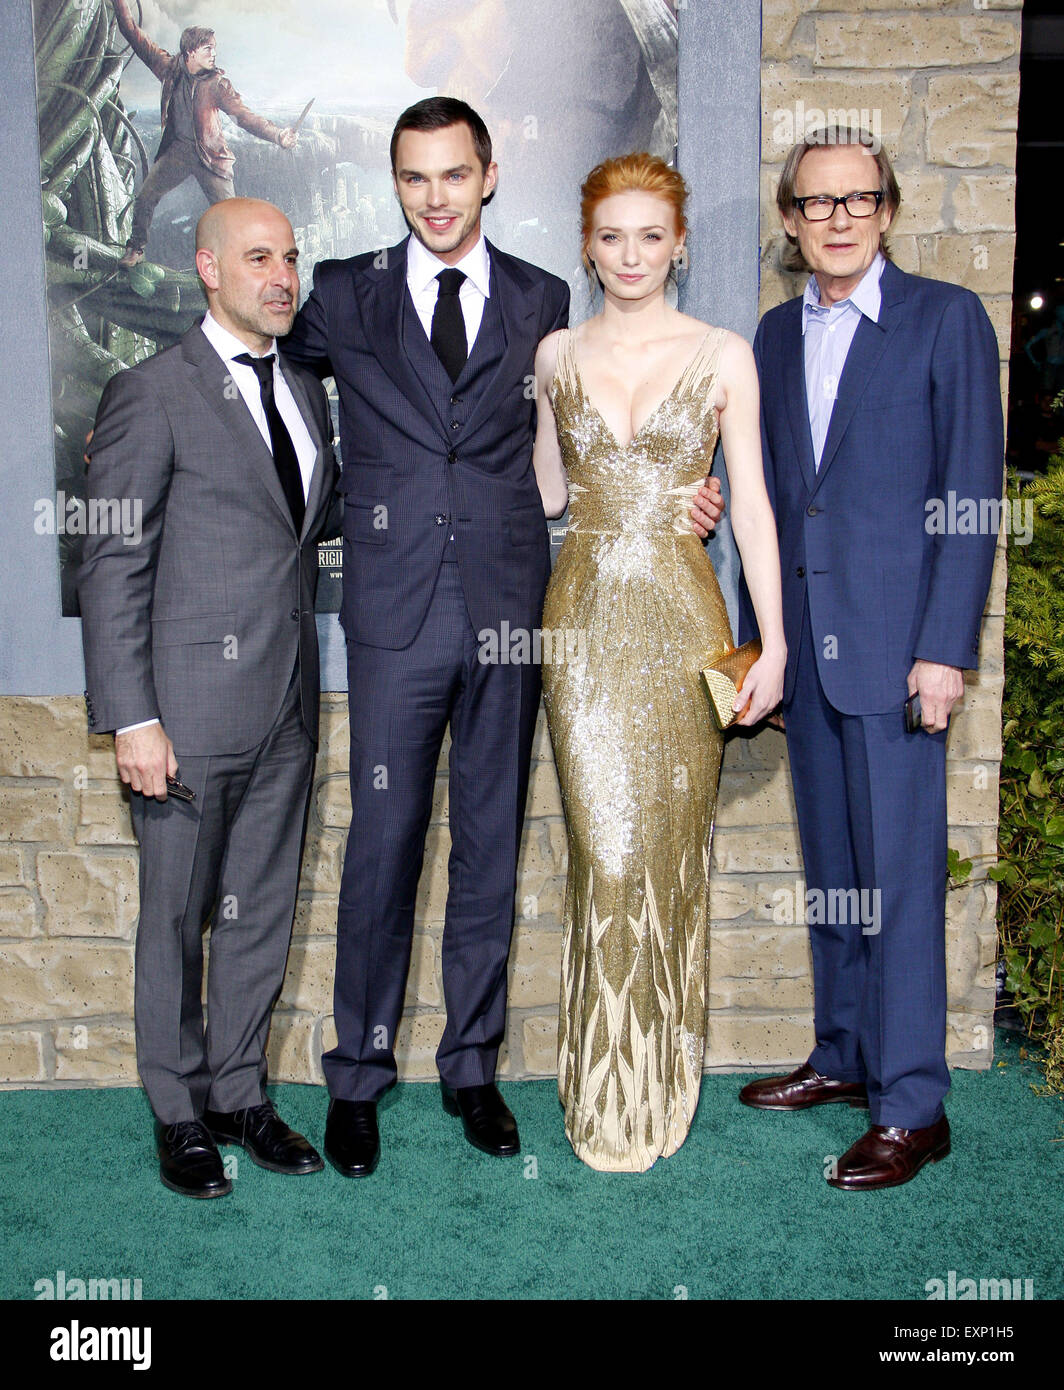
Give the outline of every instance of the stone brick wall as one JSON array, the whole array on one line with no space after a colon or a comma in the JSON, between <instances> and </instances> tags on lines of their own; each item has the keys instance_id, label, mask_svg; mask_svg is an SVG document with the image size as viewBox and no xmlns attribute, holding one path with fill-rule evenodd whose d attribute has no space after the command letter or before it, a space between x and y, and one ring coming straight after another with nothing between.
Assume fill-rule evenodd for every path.
<instances>
[{"instance_id":1,"label":"stone brick wall","mask_svg":"<svg viewBox=\"0 0 1064 1390\"><path fill-rule=\"evenodd\" d=\"M998 332L1003 364L1008 355L1013 234L1014 135L1018 89L1019 3L890 0L875 6L856 0L765 0L763 42L762 311L794 292L799 283L776 268L780 237L774 206L775 180L795 130L813 109L869 111L895 161L905 201L891 240L902 269L961 282L981 294ZM137 852L109 738L88 738L80 698L0 699L0 1086L128 1084L136 1081L132 1012L133 946L137 914ZM724 1070L792 1064L806 1055L812 1043L812 997L806 929L785 919L784 904L804 889L784 739L770 730L755 739L732 738L723 768L713 853L708 1069ZM331 996L336 901L349 806L346 783L348 732L344 697L327 694L304 868L288 970L270 1037L271 1076L278 1080L321 1081L320 1051L332 1044ZM517 893L518 923L511 964L509 1027L500 1071L507 1077L546 1077L554 1071L565 835L549 741L540 718ZM981 664L951 731L948 756L950 845L977 858L976 877L995 852L1005 566L1001 548L983 630ZM431 1078L443 1020L440 954L448 850L446 752L441 764L418 904L415 950L398 1048L403 1078ZM948 906L949 1050L953 1065L987 1067L992 1056L994 886L978 883L950 893Z\"/></svg>"}]
</instances>

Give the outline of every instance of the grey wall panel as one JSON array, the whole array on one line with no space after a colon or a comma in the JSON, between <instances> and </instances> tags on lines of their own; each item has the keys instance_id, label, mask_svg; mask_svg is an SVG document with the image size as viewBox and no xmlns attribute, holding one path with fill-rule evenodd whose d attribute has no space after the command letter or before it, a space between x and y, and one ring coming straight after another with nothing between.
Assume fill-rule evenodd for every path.
<instances>
[{"instance_id":1,"label":"grey wall panel","mask_svg":"<svg viewBox=\"0 0 1064 1390\"><path fill-rule=\"evenodd\" d=\"M689 185L690 267L681 288L680 305L684 312L752 339L756 327L759 284L760 57L761 45L761 0L690 0L679 7L679 129L678 166ZM727 517L708 546L735 630L739 560ZM715 470L727 498L727 478L719 450Z\"/></svg>"},{"instance_id":2,"label":"grey wall panel","mask_svg":"<svg viewBox=\"0 0 1064 1390\"><path fill-rule=\"evenodd\" d=\"M61 618L57 545L55 534L37 534L34 527L37 502L55 498L55 472L51 436L52 427L32 25L30 0L6 7L5 41L0 46L0 89L3 93L3 137L0 141L0 242L9 252L8 271L0 280L0 323L3 329L0 351L0 470L4 501L0 511L0 694L70 694L84 689L79 619Z\"/></svg>"}]
</instances>

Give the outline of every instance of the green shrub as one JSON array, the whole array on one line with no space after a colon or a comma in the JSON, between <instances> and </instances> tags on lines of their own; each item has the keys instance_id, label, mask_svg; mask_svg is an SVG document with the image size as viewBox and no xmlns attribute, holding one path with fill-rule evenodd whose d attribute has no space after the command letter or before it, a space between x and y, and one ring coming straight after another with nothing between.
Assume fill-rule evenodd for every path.
<instances>
[{"instance_id":1,"label":"green shrub","mask_svg":"<svg viewBox=\"0 0 1064 1390\"><path fill-rule=\"evenodd\" d=\"M1005 669L998 861L987 874L999 883L998 927L1007 985L1030 1036L1046 1045L1050 1055L1059 1057L1064 1033L1064 669L1064 455L1053 457L1047 474L1023 486L1010 476L1008 496L1033 504L1033 537L1029 545L1010 544L1004 633ZM1048 1078L1061 1085L1059 1067Z\"/></svg>"}]
</instances>

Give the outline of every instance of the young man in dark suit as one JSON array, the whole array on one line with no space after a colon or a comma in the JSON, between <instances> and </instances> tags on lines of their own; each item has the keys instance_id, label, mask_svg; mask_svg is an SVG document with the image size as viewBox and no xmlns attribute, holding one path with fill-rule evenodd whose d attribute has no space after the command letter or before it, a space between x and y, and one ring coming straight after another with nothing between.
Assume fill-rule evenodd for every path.
<instances>
[{"instance_id":1,"label":"young man in dark suit","mask_svg":"<svg viewBox=\"0 0 1064 1390\"><path fill-rule=\"evenodd\" d=\"M290 359L336 380L341 412L344 578L342 624L348 640L352 816L340 893L335 991L336 1046L323 1059L331 1097L325 1154L345 1176L366 1176L379 1160L376 1102L397 1077L394 1050L410 957L415 902L440 746L450 727L450 874L442 957L447 1023L437 1054L445 1110L461 1116L469 1142L491 1154L519 1152L517 1127L493 1081L504 1029L507 959L514 919L515 877L540 685L538 666L481 661L481 632L537 628L549 569L549 536L532 467L534 351L544 335L567 323L569 288L558 278L498 250L481 233L481 212L499 177L487 129L466 103L439 96L418 103L400 116L390 143L394 186L412 234L389 250L318 264L313 290L283 348Z\"/></svg>"}]
</instances>

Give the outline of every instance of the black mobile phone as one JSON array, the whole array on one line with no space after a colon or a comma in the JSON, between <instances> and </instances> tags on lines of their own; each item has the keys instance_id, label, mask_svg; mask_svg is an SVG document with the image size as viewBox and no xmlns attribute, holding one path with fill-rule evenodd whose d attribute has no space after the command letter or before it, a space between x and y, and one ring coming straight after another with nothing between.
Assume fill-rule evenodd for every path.
<instances>
[{"instance_id":1,"label":"black mobile phone","mask_svg":"<svg viewBox=\"0 0 1064 1390\"><path fill-rule=\"evenodd\" d=\"M167 775L166 780L168 796L173 796L179 799L187 802L191 802L195 800L195 792L180 781L173 777Z\"/></svg>"},{"instance_id":2,"label":"black mobile phone","mask_svg":"<svg viewBox=\"0 0 1064 1390\"><path fill-rule=\"evenodd\" d=\"M904 708L905 718L905 725L907 732L914 733L922 727L922 715L919 693L915 693L906 700Z\"/></svg>"}]
</instances>

